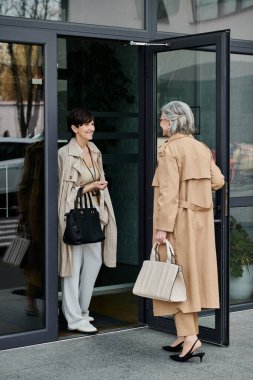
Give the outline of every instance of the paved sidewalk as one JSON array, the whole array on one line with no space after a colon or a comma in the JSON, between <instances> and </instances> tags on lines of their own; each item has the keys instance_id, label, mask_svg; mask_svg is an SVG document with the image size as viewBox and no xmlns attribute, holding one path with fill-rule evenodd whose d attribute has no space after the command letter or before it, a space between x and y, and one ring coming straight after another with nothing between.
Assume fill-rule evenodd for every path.
<instances>
[{"instance_id":1,"label":"paved sidewalk","mask_svg":"<svg viewBox=\"0 0 253 380\"><path fill-rule=\"evenodd\" d=\"M206 354L201 364L197 358L187 363L176 363L168 359L168 353L161 350L161 346L169 343L174 337L162 332L156 331L146 327L118 332L79 338L0 352L0 380L43 380L47 379L52 380L58 379L65 380L126 380L163 380L167 379L180 380L211 380L221 379L240 380L253 379L253 310L231 313L231 344L229 348L215 346L203 343L203 350Z\"/></svg>"}]
</instances>

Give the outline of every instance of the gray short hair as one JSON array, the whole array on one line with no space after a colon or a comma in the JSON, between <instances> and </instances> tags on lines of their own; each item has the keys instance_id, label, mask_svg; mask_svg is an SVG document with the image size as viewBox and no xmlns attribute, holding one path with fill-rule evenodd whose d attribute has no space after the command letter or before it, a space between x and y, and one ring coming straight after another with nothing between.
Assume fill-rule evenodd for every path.
<instances>
[{"instance_id":1,"label":"gray short hair","mask_svg":"<svg viewBox=\"0 0 253 380\"><path fill-rule=\"evenodd\" d=\"M162 107L161 111L164 115L166 119L171 121L170 134L181 133L187 135L195 133L194 117L192 112L190 108L186 103L179 101L172 101Z\"/></svg>"}]
</instances>

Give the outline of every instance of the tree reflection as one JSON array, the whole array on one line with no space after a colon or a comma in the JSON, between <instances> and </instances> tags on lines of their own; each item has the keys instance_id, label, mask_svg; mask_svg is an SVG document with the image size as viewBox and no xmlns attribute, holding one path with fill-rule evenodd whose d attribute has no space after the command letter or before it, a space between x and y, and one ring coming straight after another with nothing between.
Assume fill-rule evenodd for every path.
<instances>
[{"instance_id":1,"label":"tree reflection","mask_svg":"<svg viewBox=\"0 0 253 380\"><path fill-rule=\"evenodd\" d=\"M43 19L58 20L60 17L61 4L61 0L0 0L0 14L7 16L20 17L30 18L37 19Z\"/></svg>"},{"instance_id":2,"label":"tree reflection","mask_svg":"<svg viewBox=\"0 0 253 380\"><path fill-rule=\"evenodd\" d=\"M32 136L33 134L39 118L40 103L43 99L43 84L42 86L43 75L42 71L43 65L42 47L37 45L30 45L6 43L1 43L0 60L1 99L2 102L14 101L16 103L17 111L17 115L20 132L21 137Z\"/></svg>"}]
</instances>

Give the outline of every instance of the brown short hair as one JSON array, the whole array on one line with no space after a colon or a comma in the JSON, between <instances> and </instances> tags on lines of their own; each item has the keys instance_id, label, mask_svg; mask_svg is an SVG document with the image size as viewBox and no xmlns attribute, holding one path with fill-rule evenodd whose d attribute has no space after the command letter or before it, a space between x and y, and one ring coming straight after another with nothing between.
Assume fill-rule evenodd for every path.
<instances>
[{"instance_id":1,"label":"brown short hair","mask_svg":"<svg viewBox=\"0 0 253 380\"><path fill-rule=\"evenodd\" d=\"M72 135L73 136L75 136L75 134L72 129L71 126L73 125L77 127L77 128L85 123L90 123L94 118L93 112L87 111L83 108L75 108L70 111L67 116L67 124L68 128Z\"/></svg>"}]
</instances>

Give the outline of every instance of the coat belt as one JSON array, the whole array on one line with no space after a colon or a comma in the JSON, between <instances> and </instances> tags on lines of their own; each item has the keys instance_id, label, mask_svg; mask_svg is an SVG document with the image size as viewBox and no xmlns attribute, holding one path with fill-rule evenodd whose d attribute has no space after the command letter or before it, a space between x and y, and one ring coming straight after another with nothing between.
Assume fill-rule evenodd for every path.
<instances>
[{"instance_id":1,"label":"coat belt","mask_svg":"<svg viewBox=\"0 0 253 380\"><path fill-rule=\"evenodd\" d=\"M193 211L207 211L211 209L212 209L213 205L211 202L211 205L209 207L205 207L194 204L186 201L181 200L179 201L179 205L178 207L189 209L191 209Z\"/></svg>"}]
</instances>

